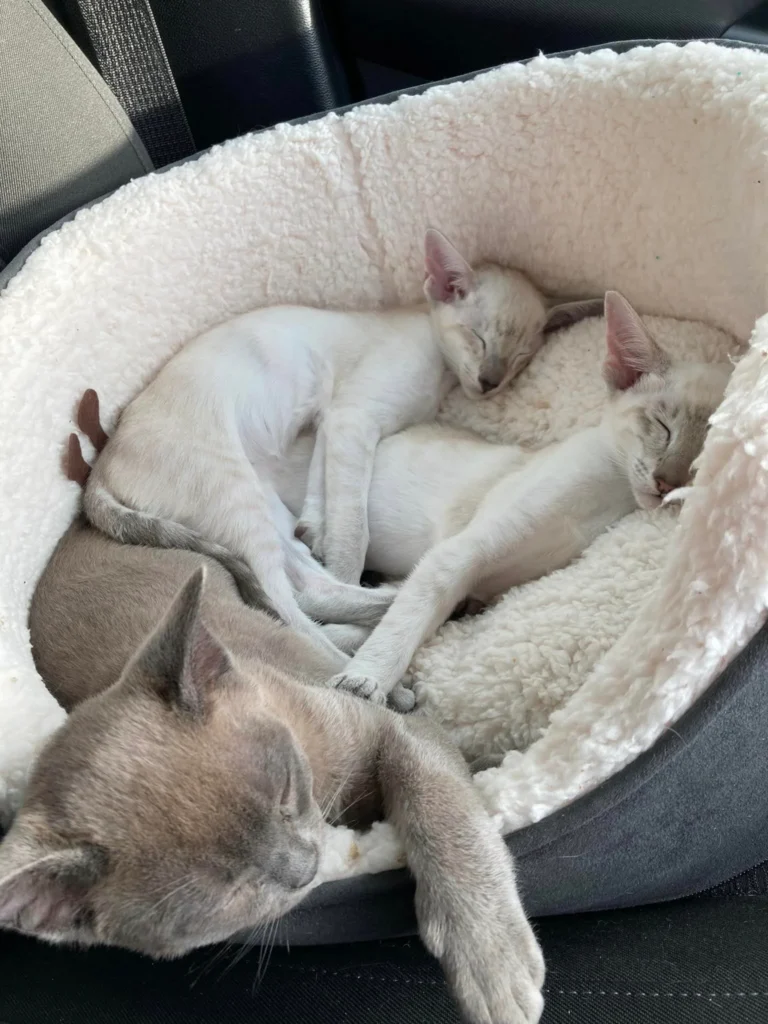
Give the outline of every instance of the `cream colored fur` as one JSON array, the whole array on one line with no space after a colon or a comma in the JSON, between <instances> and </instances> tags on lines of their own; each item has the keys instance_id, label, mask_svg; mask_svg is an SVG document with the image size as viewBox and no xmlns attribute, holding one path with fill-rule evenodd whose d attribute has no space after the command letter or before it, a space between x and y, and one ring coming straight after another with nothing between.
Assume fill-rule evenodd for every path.
<instances>
[{"instance_id":1,"label":"cream colored fur","mask_svg":"<svg viewBox=\"0 0 768 1024\"><path fill-rule=\"evenodd\" d=\"M403 699L399 685L419 647L466 597L488 602L513 588L563 568L584 552L602 533L636 508L659 508L665 497L689 484L706 437L709 420L721 402L731 371L731 363L677 362L657 344L631 306L616 292L608 291L605 298L606 350L602 371L611 397L600 422L540 451L440 436L445 429L406 431L385 441L375 465L369 508L374 567L390 573L411 553L410 573L384 617L331 684L382 703L389 699L398 707Z\"/></svg>"},{"instance_id":2,"label":"cream colored fur","mask_svg":"<svg viewBox=\"0 0 768 1024\"><path fill-rule=\"evenodd\" d=\"M746 341L768 306L768 165L768 57L699 43L680 48L668 44L619 56L608 52L510 67L396 103L235 141L190 164L135 182L48 238L0 297L1 390L0 775L4 810L16 806L34 752L63 716L36 675L29 652L26 615L34 585L77 506L78 488L63 479L59 459L76 401L89 385L101 394L108 424L179 346L214 323L257 306L281 302L367 308L415 301L420 293L422 233L427 224L439 224L471 260L486 258L521 267L548 293L592 295L616 287L644 314L702 319ZM710 432L693 494L678 517L673 510L634 513L563 572L518 589L476 621L451 624L416 656L413 669L430 711L450 725L467 750L531 745L475 780L500 828L513 829L545 816L627 765L685 711L762 624L768 594L768 319L760 320ZM602 338L599 326L586 321L544 347L531 371L506 398L475 405L450 395L443 416L495 438L546 443L596 421L603 392L596 370ZM391 831L382 825L360 838L339 829L323 869L325 877L386 868L399 861ZM731 341L713 328L704 347L723 354ZM692 328L679 343L699 355L701 335ZM663 321L648 319L661 344L672 344Z\"/></svg>"},{"instance_id":3,"label":"cream colored fur","mask_svg":"<svg viewBox=\"0 0 768 1024\"><path fill-rule=\"evenodd\" d=\"M228 320L188 343L126 409L90 475L84 495L84 513L97 528L123 542L189 549L219 557L236 575L245 599L271 608L285 622L332 651L333 645L317 622L372 625L379 621L393 595L358 587L368 545L367 501L374 456L378 441L409 425L434 419L441 399L458 381L469 398L491 397L520 372L543 342L548 314L544 298L520 272L496 266L471 268L440 233L430 229L425 235L426 303L385 311L351 312L296 306L268 307ZM317 436L300 513L300 532L329 572L325 572L294 537L295 523L268 482L269 471L301 431L312 427Z\"/></svg>"}]
</instances>

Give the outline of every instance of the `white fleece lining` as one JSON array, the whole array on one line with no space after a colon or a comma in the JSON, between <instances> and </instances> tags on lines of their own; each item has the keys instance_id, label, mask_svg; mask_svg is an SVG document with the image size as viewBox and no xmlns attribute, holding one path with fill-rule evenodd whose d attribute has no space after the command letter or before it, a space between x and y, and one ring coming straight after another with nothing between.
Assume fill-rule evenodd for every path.
<instances>
[{"instance_id":1,"label":"white fleece lining","mask_svg":"<svg viewBox=\"0 0 768 1024\"><path fill-rule=\"evenodd\" d=\"M768 56L709 44L662 45L617 55L609 51L511 66L418 96L236 140L189 164L135 181L45 239L1 296L0 506L0 808L7 816L18 804L34 752L64 717L33 669L26 620L34 585L77 506L78 488L63 478L60 460L77 398L88 385L98 389L108 423L178 346L213 323L256 306L282 301L353 307L412 300L420 290L422 233L428 223L443 229L471 259L486 257L521 267L549 291L575 296L617 287L644 313L705 320L750 342L712 427L694 492L678 516L672 509L629 517L563 573L519 589L474 623L452 623L418 655L414 668L422 698L469 749L535 742L476 779L483 798L505 832L540 819L622 769L680 716L759 628L768 597L768 329L766 283L768 236ZM601 340L597 321L556 338L514 395L471 408L452 398L444 415L503 441L521 437L540 443L593 418L600 401L590 390ZM363 836L332 830L322 878L389 868L402 859L389 825ZM681 344L723 351L729 340L715 329L693 335L688 324ZM559 360L582 376L554 379ZM652 321L662 342L675 332L669 323Z\"/></svg>"}]
</instances>

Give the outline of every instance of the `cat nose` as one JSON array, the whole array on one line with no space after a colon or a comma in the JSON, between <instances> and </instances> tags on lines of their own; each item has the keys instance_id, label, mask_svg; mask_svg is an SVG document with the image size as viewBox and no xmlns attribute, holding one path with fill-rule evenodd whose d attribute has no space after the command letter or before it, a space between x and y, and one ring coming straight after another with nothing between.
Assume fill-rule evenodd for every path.
<instances>
[{"instance_id":1,"label":"cat nose","mask_svg":"<svg viewBox=\"0 0 768 1024\"><path fill-rule=\"evenodd\" d=\"M287 889L295 890L303 888L309 884L316 876L319 864L319 848L314 844L297 843L293 848L286 851L275 859L271 872L272 877Z\"/></svg>"},{"instance_id":2,"label":"cat nose","mask_svg":"<svg viewBox=\"0 0 768 1024\"><path fill-rule=\"evenodd\" d=\"M482 393L485 394L499 387L502 383L504 379L506 371L506 366L497 355L490 355L484 359L482 363L478 368L478 385Z\"/></svg>"},{"instance_id":3,"label":"cat nose","mask_svg":"<svg viewBox=\"0 0 768 1024\"><path fill-rule=\"evenodd\" d=\"M654 479L659 495L664 496L670 493L675 489L675 485L670 483L662 477L657 476Z\"/></svg>"},{"instance_id":4,"label":"cat nose","mask_svg":"<svg viewBox=\"0 0 768 1024\"><path fill-rule=\"evenodd\" d=\"M485 394L493 389L498 386L498 383L486 377L481 376L478 382L482 393Z\"/></svg>"}]
</instances>

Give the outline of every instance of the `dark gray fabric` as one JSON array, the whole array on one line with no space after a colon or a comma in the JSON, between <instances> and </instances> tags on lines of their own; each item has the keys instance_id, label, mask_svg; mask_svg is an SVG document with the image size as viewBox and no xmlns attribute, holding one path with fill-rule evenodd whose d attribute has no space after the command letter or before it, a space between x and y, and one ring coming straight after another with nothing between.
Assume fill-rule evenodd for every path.
<instances>
[{"instance_id":1,"label":"dark gray fabric","mask_svg":"<svg viewBox=\"0 0 768 1024\"><path fill-rule=\"evenodd\" d=\"M597 45L610 45L611 40L649 37L675 39L721 36L726 29L756 6L757 0L549 0L410 0L333 0L347 48L356 57L435 81L480 67L524 59L539 52L552 53Z\"/></svg>"},{"instance_id":2,"label":"dark gray fabric","mask_svg":"<svg viewBox=\"0 0 768 1024\"><path fill-rule=\"evenodd\" d=\"M39 0L0 0L0 258L7 263L30 238L66 213L153 168L151 162L126 115L94 69Z\"/></svg>"},{"instance_id":3,"label":"dark gray fabric","mask_svg":"<svg viewBox=\"0 0 768 1024\"><path fill-rule=\"evenodd\" d=\"M326 20L329 4L324 0L150 0L192 131L201 149L246 132L347 103L352 97L347 76L339 57L337 41Z\"/></svg>"},{"instance_id":4,"label":"dark gray fabric","mask_svg":"<svg viewBox=\"0 0 768 1024\"><path fill-rule=\"evenodd\" d=\"M86 34L100 72L129 117L157 168L195 153L195 146L150 4L146 0L64 0L70 16L79 20Z\"/></svg>"},{"instance_id":5,"label":"dark gray fabric","mask_svg":"<svg viewBox=\"0 0 768 1024\"><path fill-rule=\"evenodd\" d=\"M768 860L724 882L713 888L697 894L698 898L705 899L721 898L768 897Z\"/></svg>"},{"instance_id":6,"label":"dark gray fabric","mask_svg":"<svg viewBox=\"0 0 768 1024\"><path fill-rule=\"evenodd\" d=\"M0 935L0 1021L9 1024L460 1024L439 968L417 940L274 951L270 957L258 950L210 948L173 962L156 962L117 950L99 949L85 951L50 946L15 935ZM763 1024L768 1018L768 900L711 900L564 918L550 918L536 923L547 965L543 1024Z\"/></svg>"}]
</instances>

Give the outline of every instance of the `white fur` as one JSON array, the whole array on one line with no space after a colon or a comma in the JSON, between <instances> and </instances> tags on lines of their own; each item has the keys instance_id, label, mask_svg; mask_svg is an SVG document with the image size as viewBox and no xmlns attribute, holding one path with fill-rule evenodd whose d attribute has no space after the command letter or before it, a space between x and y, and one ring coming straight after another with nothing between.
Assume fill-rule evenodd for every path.
<instances>
[{"instance_id":1,"label":"white fur","mask_svg":"<svg viewBox=\"0 0 768 1024\"><path fill-rule=\"evenodd\" d=\"M495 267L470 268L444 237L433 230L426 233L427 305L380 312L343 312L292 306L267 308L229 320L194 339L163 368L149 386L124 410L115 434L96 464L85 491L84 509L92 523L120 541L193 547L208 554L210 541L246 562L279 618L331 649L333 645L315 621L371 625L380 619L392 595L358 587L368 545L367 496L378 441L411 424L435 418L441 398L457 380L471 397L494 394L526 365L542 341L547 314L544 298L519 272ZM269 471L301 431L313 427L317 430L301 513L300 529L328 570L323 572L294 537L295 522L267 482ZM453 278L456 260L464 267L460 286Z\"/></svg>"},{"instance_id":2,"label":"white fur","mask_svg":"<svg viewBox=\"0 0 768 1024\"><path fill-rule=\"evenodd\" d=\"M699 43L531 62L379 107L235 141L190 164L134 182L47 239L1 296L0 502L0 797L6 811L17 804L33 753L64 715L42 686L30 656L26 618L33 587L78 504L78 488L63 478L59 459L77 399L91 385L101 394L108 424L180 345L215 323L258 306L275 302L369 308L415 301L420 291L423 228L431 223L442 225L471 260L487 257L525 269L551 293L592 295L617 287L644 313L701 318L746 340L756 324L751 350L738 364L706 445L695 490L678 517L672 509L633 513L566 570L515 590L479 619L448 624L417 656L412 668L430 711L449 724L467 748L527 747L475 780L501 829L518 828L568 803L629 763L688 708L762 624L768 592L768 318L758 320L768 307L768 183L764 156L768 134L768 57ZM601 324L589 321L543 347L535 365L505 397L477 404L451 394L442 415L492 438L543 445L597 421L604 391L596 372L602 344ZM391 831L383 825L364 838L336 830L324 876L383 869L398 862ZM701 355L727 351L728 340L713 329ZM671 344L662 321L649 320L661 344ZM696 355L702 339L694 330L682 338Z\"/></svg>"},{"instance_id":3,"label":"white fur","mask_svg":"<svg viewBox=\"0 0 768 1024\"><path fill-rule=\"evenodd\" d=\"M305 547L292 538L295 523L267 481L267 471L303 428L317 424L319 434L311 470L319 469L312 498L322 514L328 506L326 541L339 527L352 552L368 539L364 515L370 463L380 435L433 416L451 378L432 335L428 313L421 309L388 313L347 313L297 307L275 307L246 314L210 330L185 347L123 413L116 435L99 460L88 483L85 511L96 516L106 495L160 519L179 522L244 559L254 571L273 606L284 621L324 643L329 643L310 615L332 622L347 621L347 616L335 617L322 598L352 598L371 605L373 592L334 583L311 559ZM363 515L358 514L358 499L363 498Z\"/></svg>"},{"instance_id":4,"label":"white fur","mask_svg":"<svg viewBox=\"0 0 768 1024\"><path fill-rule=\"evenodd\" d=\"M720 403L733 366L728 362L675 361L657 344L631 306L617 292L606 293L606 345L603 372L611 398L599 423L537 452L514 445L489 444L472 435L437 425L410 428L383 441L377 449L368 500L370 544L365 565L388 575L409 576L382 621L331 684L384 704L406 671L417 649L468 595L486 603L506 591L566 566L612 524L636 508L658 508L674 474L677 488L686 483L705 440L708 419ZM305 438L275 468L271 482L290 509L300 509L312 461L311 438ZM399 691L394 705L409 709L411 696Z\"/></svg>"}]
</instances>

